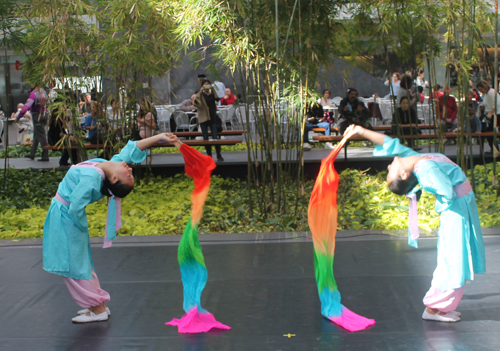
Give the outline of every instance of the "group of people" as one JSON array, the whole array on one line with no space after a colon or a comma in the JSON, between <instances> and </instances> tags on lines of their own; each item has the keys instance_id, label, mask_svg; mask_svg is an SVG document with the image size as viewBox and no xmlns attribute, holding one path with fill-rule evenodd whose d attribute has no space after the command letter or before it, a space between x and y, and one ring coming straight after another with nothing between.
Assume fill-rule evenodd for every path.
<instances>
[{"instance_id":1,"label":"group of people","mask_svg":"<svg viewBox=\"0 0 500 351\"><path fill-rule=\"evenodd\" d=\"M423 300L425 307L422 319L443 322L459 322L462 314L456 310L463 296L466 280L474 280L474 274L484 274L486 268L485 251L474 193L466 176L460 167L441 154L420 154L400 144L398 140L356 125L350 125L345 132L346 136L360 135L376 144L374 156L395 157L389 168L387 182L390 190L398 195L407 195L411 201L418 201L420 191L417 185L436 196L436 210L441 216L438 245L437 264L430 287ZM106 305L111 295L101 288L92 260L87 219L85 209L87 205L106 197L110 198L109 206L119 206L119 199L126 197L134 188L134 176L128 164L141 162L146 156L145 150L158 142L173 142L178 149L183 145L174 134L161 134L129 143L110 160L96 159L78 164L70 169L61 183L48 211L44 226L43 243L43 268L48 272L61 276L75 302L82 308L72 320L75 324L109 320L110 310ZM115 226L104 235L106 248L115 235ZM114 223L120 211L108 211L108 223ZM410 223L410 238L412 243L418 235ZM204 91L212 91L209 86L203 86ZM410 218L417 215L410 212ZM417 209L416 204L409 209Z\"/></svg>"}]
</instances>

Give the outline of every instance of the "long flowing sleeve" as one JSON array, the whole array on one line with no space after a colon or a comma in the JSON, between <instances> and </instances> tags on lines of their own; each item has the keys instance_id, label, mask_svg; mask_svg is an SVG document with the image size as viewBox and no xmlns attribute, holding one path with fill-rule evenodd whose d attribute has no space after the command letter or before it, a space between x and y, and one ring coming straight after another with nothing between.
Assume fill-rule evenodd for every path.
<instances>
[{"instance_id":1,"label":"long flowing sleeve","mask_svg":"<svg viewBox=\"0 0 500 351\"><path fill-rule=\"evenodd\" d=\"M436 212L440 213L448 209L454 202L456 195L455 191L454 191L452 182L448 175L442 171L436 162L431 160L420 161L416 173L416 175L420 185L423 189L436 196L436 201L435 208Z\"/></svg>"},{"instance_id":2,"label":"long flowing sleeve","mask_svg":"<svg viewBox=\"0 0 500 351\"><path fill-rule=\"evenodd\" d=\"M383 145L377 145L374 150L373 153L374 156L382 157L387 156L398 156L402 157L415 156L420 156L420 154L412 149L405 146L401 145L399 139L395 139L385 136Z\"/></svg>"},{"instance_id":3,"label":"long flowing sleeve","mask_svg":"<svg viewBox=\"0 0 500 351\"><path fill-rule=\"evenodd\" d=\"M133 163L139 163L143 161L146 157L146 151L140 150L137 146L137 142L132 141L128 141L127 145L121 150L120 154L114 155L111 160L113 162L120 162L124 161L128 164Z\"/></svg>"}]
</instances>

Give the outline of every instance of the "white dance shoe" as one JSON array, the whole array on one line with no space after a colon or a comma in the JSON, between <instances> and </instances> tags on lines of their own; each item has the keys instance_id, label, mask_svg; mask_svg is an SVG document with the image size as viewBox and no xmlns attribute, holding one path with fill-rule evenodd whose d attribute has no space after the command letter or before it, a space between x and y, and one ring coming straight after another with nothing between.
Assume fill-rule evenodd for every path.
<instances>
[{"instance_id":1,"label":"white dance shoe","mask_svg":"<svg viewBox=\"0 0 500 351\"><path fill-rule=\"evenodd\" d=\"M95 314L91 311L89 311L90 315L84 314L79 315L76 317L72 318L73 323L87 323L91 322L104 321L108 320L109 317L107 312L106 311L99 314Z\"/></svg>"},{"instance_id":2,"label":"white dance shoe","mask_svg":"<svg viewBox=\"0 0 500 351\"><path fill-rule=\"evenodd\" d=\"M78 315L86 314L87 313L91 311L88 309L82 309L77 312ZM111 315L110 311L108 307L107 306L105 310L107 313L109 317Z\"/></svg>"},{"instance_id":3,"label":"white dance shoe","mask_svg":"<svg viewBox=\"0 0 500 351\"><path fill-rule=\"evenodd\" d=\"M460 316L450 313L452 312L447 312L447 313L443 315L439 314L439 312L435 314L428 313L425 309L422 316L422 319L427 320L452 323L460 321Z\"/></svg>"},{"instance_id":4,"label":"white dance shoe","mask_svg":"<svg viewBox=\"0 0 500 351\"><path fill-rule=\"evenodd\" d=\"M328 149L334 149L335 147L331 142L327 142L325 145L325 148Z\"/></svg>"}]
</instances>

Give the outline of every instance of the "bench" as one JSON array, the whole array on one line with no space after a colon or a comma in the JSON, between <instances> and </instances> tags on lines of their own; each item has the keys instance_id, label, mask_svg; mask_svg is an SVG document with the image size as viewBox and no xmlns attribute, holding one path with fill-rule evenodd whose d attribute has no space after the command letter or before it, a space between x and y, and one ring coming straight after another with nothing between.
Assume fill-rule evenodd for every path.
<instances>
[{"instance_id":1,"label":"bench","mask_svg":"<svg viewBox=\"0 0 500 351\"><path fill-rule=\"evenodd\" d=\"M406 135L400 137L406 139L422 140L423 139L439 139L440 137L448 139L449 138L456 138L460 136L460 133L448 132L441 135L435 134L430 134ZM482 138L487 137L493 137L495 132L491 131L489 132L479 132L471 133L471 137L476 137L480 138L480 144L481 156L484 157L483 148L483 142ZM314 136L313 139L322 142L338 142L342 140L343 136L334 136ZM351 141L369 141L365 138L357 135L350 138ZM347 143L344 148L344 155L347 160ZM388 135L392 138L398 138L398 135ZM467 137L467 133L463 133L463 137ZM500 137L500 133L498 131L496 136Z\"/></svg>"},{"instance_id":2,"label":"bench","mask_svg":"<svg viewBox=\"0 0 500 351\"><path fill-rule=\"evenodd\" d=\"M244 130L227 130L216 133L220 136L239 136L244 134L247 132ZM202 132L175 132L173 134L179 137L195 137L202 136ZM208 134L211 135L211 131L208 131Z\"/></svg>"},{"instance_id":3,"label":"bench","mask_svg":"<svg viewBox=\"0 0 500 351\"><path fill-rule=\"evenodd\" d=\"M185 144L192 146L200 146L223 145L234 145L242 143L244 139L223 139L219 140L187 140L181 141ZM104 149L106 145L102 144L91 144L85 143L84 145L85 149ZM52 146L48 145L43 148L45 150L63 150L69 148L65 145L60 145ZM166 142L164 143L159 143L152 146L153 147L174 147L174 143ZM69 149L77 149L77 145L70 145Z\"/></svg>"}]
</instances>

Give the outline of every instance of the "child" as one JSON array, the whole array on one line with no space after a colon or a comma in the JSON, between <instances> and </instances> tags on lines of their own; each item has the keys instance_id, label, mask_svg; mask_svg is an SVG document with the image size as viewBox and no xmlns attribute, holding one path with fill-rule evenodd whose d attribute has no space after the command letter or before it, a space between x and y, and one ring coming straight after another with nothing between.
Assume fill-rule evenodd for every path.
<instances>
[{"instance_id":1,"label":"child","mask_svg":"<svg viewBox=\"0 0 500 351\"><path fill-rule=\"evenodd\" d=\"M400 144L399 140L356 126L352 126L345 132L359 135L377 144L373 156L396 156L388 169L387 182L391 191L399 195L407 195L410 199L410 238L409 243L415 246L418 235L418 225L416 215L416 205L419 195L415 188L418 183L425 190L436 195L435 209L441 216L441 224L439 230L437 267L434 272L431 287L422 301L426 307L423 313L422 319L446 322L456 322L460 320L460 313L455 310L463 296L465 280L473 280L475 274L485 274L485 251L475 197L468 180L462 169L440 153L420 154Z\"/></svg>"},{"instance_id":2,"label":"child","mask_svg":"<svg viewBox=\"0 0 500 351\"><path fill-rule=\"evenodd\" d=\"M124 198L132 191L134 184L132 170L127 164L132 162L139 163L146 158L146 149L159 142L174 142L175 146L179 148L181 144L175 135L163 133L137 142L130 141L123 149L109 161L102 159L95 159L72 166L60 184L56 195L53 199L45 221L43 235L43 267L47 272L63 276L66 284L75 302L85 309L78 312L79 316L72 319L75 323L82 323L107 320L110 312L104 303L110 300L109 294L101 288L93 267L85 207L89 204L97 201L106 196L111 196L108 206L108 219L106 227L104 248L111 246L111 240L116 237L115 231L121 228L120 203L120 198Z\"/></svg>"}]
</instances>

